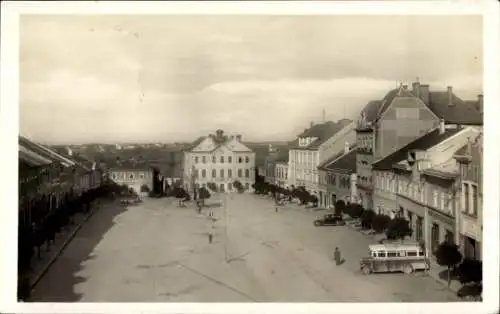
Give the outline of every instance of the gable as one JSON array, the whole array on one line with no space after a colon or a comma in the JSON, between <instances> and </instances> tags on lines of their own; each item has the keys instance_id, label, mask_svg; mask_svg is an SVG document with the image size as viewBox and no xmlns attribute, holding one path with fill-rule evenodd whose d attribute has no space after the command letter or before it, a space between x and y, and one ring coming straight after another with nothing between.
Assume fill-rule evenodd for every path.
<instances>
[{"instance_id":1,"label":"gable","mask_svg":"<svg viewBox=\"0 0 500 314\"><path fill-rule=\"evenodd\" d=\"M209 152L214 150L217 146L216 144L211 137L206 137L205 139L200 142L197 146L192 149L192 152Z\"/></svg>"}]
</instances>

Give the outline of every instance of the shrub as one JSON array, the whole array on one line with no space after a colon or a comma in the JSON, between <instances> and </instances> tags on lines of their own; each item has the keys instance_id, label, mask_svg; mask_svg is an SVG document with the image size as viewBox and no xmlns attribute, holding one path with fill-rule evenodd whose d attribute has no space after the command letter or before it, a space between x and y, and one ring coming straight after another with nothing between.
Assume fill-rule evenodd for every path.
<instances>
[{"instance_id":1,"label":"shrub","mask_svg":"<svg viewBox=\"0 0 500 314\"><path fill-rule=\"evenodd\" d=\"M144 184L140 187L140 191L143 192L147 193L151 191L150 190L149 187L145 184Z\"/></svg>"},{"instance_id":2,"label":"shrub","mask_svg":"<svg viewBox=\"0 0 500 314\"><path fill-rule=\"evenodd\" d=\"M205 187L201 187L198 191L198 193L199 199L203 201L204 200L210 198L211 194L210 193Z\"/></svg>"},{"instance_id":3,"label":"shrub","mask_svg":"<svg viewBox=\"0 0 500 314\"><path fill-rule=\"evenodd\" d=\"M386 235L387 239L395 240L398 239L403 240L407 236L411 237L412 233L412 230L408 221L403 218L397 217L393 219L390 222L386 231Z\"/></svg>"},{"instance_id":4,"label":"shrub","mask_svg":"<svg viewBox=\"0 0 500 314\"><path fill-rule=\"evenodd\" d=\"M392 219L388 216L383 214L377 214L373 217L372 224L372 228L378 233L384 232L388 227L391 220Z\"/></svg>"},{"instance_id":5,"label":"shrub","mask_svg":"<svg viewBox=\"0 0 500 314\"><path fill-rule=\"evenodd\" d=\"M337 200L335 204L335 214L339 216L345 213L346 205L344 201L342 200Z\"/></svg>"},{"instance_id":6,"label":"shrub","mask_svg":"<svg viewBox=\"0 0 500 314\"><path fill-rule=\"evenodd\" d=\"M376 215L376 214L372 209L368 209L363 212L361 216L361 225L363 229L372 229L372 225L374 218Z\"/></svg>"},{"instance_id":7,"label":"shrub","mask_svg":"<svg viewBox=\"0 0 500 314\"><path fill-rule=\"evenodd\" d=\"M459 279L462 284L471 283L480 284L482 281L482 261L466 258L461 263L458 268L458 273Z\"/></svg>"},{"instance_id":8,"label":"shrub","mask_svg":"<svg viewBox=\"0 0 500 314\"><path fill-rule=\"evenodd\" d=\"M461 262L462 256L457 245L453 243L443 242L438 247L436 251L436 255L437 263L442 266L446 266L448 270L448 286L450 285L451 279L451 269L459 263Z\"/></svg>"},{"instance_id":9,"label":"shrub","mask_svg":"<svg viewBox=\"0 0 500 314\"><path fill-rule=\"evenodd\" d=\"M350 207L349 212L349 216L352 218L360 218L363 213L364 209L360 204L351 203L349 206Z\"/></svg>"},{"instance_id":10,"label":"shrub","mask_svg":"<svg viewBox=\"0 0 500 314\"><path fill-rule=\"evenodd\" d=\"M311 194L310 199L309 201L314 204L312 205L316 207L318 206L318 204L319 200L317 196L316 195L312 195Z\"/></svg>"},{"instance_id":11,"label":"shrub","mask_svg":"<svg viewBox=\"0 0 500 314\"><path fill-rule=\"evenodd\" d=\"M207 186L210 190L214 191L217 191L217 185L213 182L209 182L208 184L207 182Z\"/></svg>"}]
</instances>

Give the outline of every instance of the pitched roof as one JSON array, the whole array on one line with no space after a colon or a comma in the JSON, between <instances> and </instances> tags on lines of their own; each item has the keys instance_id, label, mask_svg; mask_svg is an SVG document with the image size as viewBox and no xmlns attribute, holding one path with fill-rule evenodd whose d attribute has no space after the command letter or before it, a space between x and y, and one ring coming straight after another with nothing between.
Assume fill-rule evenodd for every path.
<instances>
[{"instance_id":1,"label":"pitched roof","mask_svg":"<svg viewBox=\"0 0 500 314\"><path fill-rule=\"evenodd\" d=\"M22 136L19 136L18 139L19 146L23 146L29 150L38 154L55 162L61 163L63 165L67 167L75 165L75 162L64 157L50 149L42 145L36 143Z\"/></svg>"},{"instance_id":2,"label":"pitched roof","mask_svg":"<svg viewBox=\"0 0 500 314\"><path fill-rule=\"evenodd\" d=\"M462 124L483 125L483 115L477 107L477 102L469 101L465 101L453 94L452 101L453 106L449 106L449 97L447 91L442 91L438 92L429 92L429 104L427 104L430 110L437 116L445 120L445 122L452 124Z\"/></svg>"},{"instance_id":3,"label":"pitched roof","mask_svg":"<svg viewBox=\"0 0 500 314\"><path fill-rule=\"evenodd\" d=\"M298 146L298 140L294 141L294 145L293 149L303 149L307 150L312 149L318 149L320 145L327 141L331 137L342 129L352 121L348 119L341 119L336 123L329 121L321 124L317 124L306 130L297 137L315 137L319 138L307 146L303 147Z\"/></svg>"},{"instance_id":4,"label":"pitched roof","mask_svg":"<svg viewBox=\"0 0 500 314\"><path fill-rule=\"evenodd\" d=\"M110 170L139 170L144 171L151 170L152 166L143 162L135 162L128 160L124 160L126 161L122 161L117 164L110 167Z\"/></svg>"},{"instance_id":5,"label":"pitched roof","mask_svg":"<svg viewBox=\"0 0 500 314\"><path fill-rule=\"evenodd\" d=\"M343 154L338 158L327 164L323 167L327 170L345 170L349 172L349 173L356 172L356 161L357 149L356 147L352 149L351 148L347 154Z\"/></svg>"},{"instance_id":6,"label":"pitched roof","mask_svg":"<svg viewBox=\"0 0 500 314\"><path fill-rule=\"evenodd\" d=\"M19 160L32 167L35 167L48 165L53 163L53 161L38 154L29 150L23 146L19 144L19 151L18 149L19 156Z\"/></svg>"},{"instance_id":7,"label":"pitched roof","mask_svg":"<svg viewBox=\"0 0 500 314\"><path fill-rule=\"evenodd\" d=\"M394 152L384 158L377 161L373 165L373 170L388 170L392 169L393 164L395 164L406 159L408 151L415 150L426 150L438 144L448 138L454 135L463 130L463 128L450 128L446 129L444 133L440 134L439 127L433 130L411 142L405 146Z\"/></svg>"}]
</instances>

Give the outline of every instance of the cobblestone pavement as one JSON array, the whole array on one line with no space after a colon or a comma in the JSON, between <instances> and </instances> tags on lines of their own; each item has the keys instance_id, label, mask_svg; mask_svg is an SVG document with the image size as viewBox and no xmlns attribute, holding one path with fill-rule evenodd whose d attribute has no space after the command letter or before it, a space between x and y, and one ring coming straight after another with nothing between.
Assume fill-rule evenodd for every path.
<instances>
[{"instance_id":1,"label":"cobblestone pavement","mask_svg":"<svg viewBox=\"0 0 500 314\"><path fill-rule=\"evenodd\" d=\"M226 211L221 207L206 209L200 216L192 204L185 208L179 208L175 199L146 199L142 204L124 209L112 208L96 212L83 227L31 293L33 301L70 302L78 301L91 302L334 302L346 301L361 302L394 302L403 301L424 302L457 301L456 297L444 287L431 278L420 275L386 274L362 275L359 271L359 258L367 254L367 245L374 241L347 227L314 227L312 222L315 216L325 213L310 211L293 205L281 207L277 213L270 198L248 194L226 196ZM331 260L335 245L341 249L345 264L338 266ZM207 216L210 210L214 212L215 222ZM209 231L214 236L212 245L208 240ZM212 204L223 196L213 195Z\"/></svg>"}]
</instances>

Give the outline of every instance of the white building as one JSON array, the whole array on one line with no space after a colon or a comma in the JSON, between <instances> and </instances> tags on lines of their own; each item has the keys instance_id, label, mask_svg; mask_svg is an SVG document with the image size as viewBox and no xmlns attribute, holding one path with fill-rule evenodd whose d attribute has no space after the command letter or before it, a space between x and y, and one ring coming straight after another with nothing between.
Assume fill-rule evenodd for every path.
<instances>
[{"instance_id":1,"label":"white building","mask_svg":"<svg viewBox=\"0 0 500 314\"><path fill-rule=\"evenodd\" d=\"M184 165L184 187L192 194L193 188L210 187L210 183L214 184L217 191L224 192L237 191L234 187L234 181L239 180L247 191L252 191L252 186L255 181L255 153L249 148L241 143L241 135L225 136L221 131L214 135L210 135L199 139L194 143L193 148L185 152Z\"/></svg>"}]
</instances>

